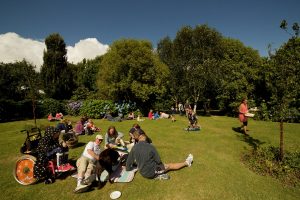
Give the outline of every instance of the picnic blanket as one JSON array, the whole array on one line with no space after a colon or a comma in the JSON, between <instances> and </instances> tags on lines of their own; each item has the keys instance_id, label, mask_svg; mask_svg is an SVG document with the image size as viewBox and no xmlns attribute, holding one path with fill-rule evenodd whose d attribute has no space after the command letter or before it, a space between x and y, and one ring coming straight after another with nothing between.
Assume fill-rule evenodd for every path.
<instances>
[{"instance_id":1,"label":"picnic blanket","mask_svg":"<svg viewBox=\"0 0 300 200\"><path fill-rule=\"evenodd\" d=\"M184 129L186 131L200 131L201 128L200 127L196 127L192 128L193 127L189 127Z\"/></svg>"},{"instance_id":2,"label":"picnic blanket","mask_svg":"<svg viewBox=\"0 0 300 200\"><path fill-rule=\"evenodd\" d=\"M105 170L101 173L100 180L103 181L108 180L108 178L113 182L118 183L116 182L122 183L131 182L133 179L137 170L137 168L133 169L132 171L128 171L120 165L119 164L111 175L112 176L108 177L109 173ZM77 178L77 173L76 173L72 175L73 178Z\"/></svg>"},{"instance_id":3,"label":"picnic blanket","mask_svg":"<svg viewBox=\"0 0 300 200\"><path fill-rule=\"evenodd\" d=\"M111 174L110 179L113 182L117 182L122 183L131 182L133 179L137 170L137 168L134 169L130 171L126 171L125 167L123 167L120 165L119 164L115 171Z\"/></svg>"}]
</instances>

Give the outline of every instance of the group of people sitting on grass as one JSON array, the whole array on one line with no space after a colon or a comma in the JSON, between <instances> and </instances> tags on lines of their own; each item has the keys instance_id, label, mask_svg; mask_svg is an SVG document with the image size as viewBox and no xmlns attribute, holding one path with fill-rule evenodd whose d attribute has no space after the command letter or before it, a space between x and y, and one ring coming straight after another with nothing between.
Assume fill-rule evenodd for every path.
<instances>
[{"instance_id":1,"label":"group of people sitting on grass","mask_svg":"<svg viewBox=\"0 0 300 200\"><path fill-rule=\"evenodd\" d=\"M60 111L60 113L56 113L55 117L51 114L53 113L49 113L47 118L49 122L50 121L54 121L63 119L63 115Z\"/></svg>"},{"instance_id":2,"label":"group of people sitting on grass","mask_svg":"<svg viewBox=\"0 0 300 200\"><path fill-rule=\"evenodd\" d=\"M95 141L90 141L86 146L82 155L77 162L78 173L77 178L77 185L74 191L75 193L79 193L85 191L97 177L100 184L109 180L109 174L105 179L101 179L99 172L103 172L103 168L108 166L102 166L105 160L114 160L115 156L109 159L101 155L109 149L113 151L118 151L118 147L122 147L128 150L128 153L122 167L129 171L137 168L142 176L149 179L157 179L161 180L170 178L167 172L173 170L177 170L186 167L190 167L193 161L193 155L189 154L185 161L177 163L170 163L166 164L162 162L157 150L152 143L152 141L141 128L139 124L134 124L129 131L130 140L127 142L123 140L123 133L117 131L114 126L110 126L107 131L104 138L104 151L101 151L100 147L99 147L103 140L102 135L98 134L95 139ZM122 153L119 152L120 157L118 161L124 154L123 150ZM96 172L96 177L91 175ZM110 162L112 165L118 163Z\"/></svg>"},{"instance_id":3,"label":"group of people sitting on grass","mask_svg":"<svg viewBox=\"0 0 300 200\"><path fill-rule=\"evenodd\" d=\"M112 172L113 166L120 164L122 158L123 160L122 166L128 171L137 168L141 175L146 178L155 179L169 179L169 176L165 173L171 170L177 170L187 166L190 167L193 161L193 157L190 153L184 162L176 163L172 163L166 164L162 162L158 153L151 140L141 128L139 124L134 124L129 131L129 141L124 141L124 134L118 131L115 126L109 126L104 137L100 134L96 135L95 140L87 143L82 154L76 162L77 171L77 185L74 192L82 192L82 189L88 187L98 176L98 181L105 182L109 180L109 175L104 180L100 180L100 175L105 169L110 175ZM75 167L68 163L68 148L65 142L58 139L61 132L58 128L50 126L46 128L45 136L39 141L37 160L34 169L34 177L40 180L44 180L45 184L48 184L54 182L55 175L49 171L48 165L50 160L56 160L59 173L76 169ZM100 146L103 141L104 139L104 150Z\"/></svg>"},{"instance_id":4,"label":"group of people sitting on grass","mask_svg":"<svg viewBox=\"0 0 300 200\"><path fill-rule=\"evenodd\" d=\"M94 124L93 120L86 117L81 117L79 121L77 121L75 126L74 131L76 135L86 135L84 134L90 135L94 134L96 132L100 132L101 130L102 129L98 127Z\"/></svg>"},{"instance_id":5,"label":"group of people sitting on grass","mask_svg":"<svg viewBox=\"0 0 300 200\"><path fill-rule=\"evenodd\" d=\"M171 119L173 123L174 122L176 121L176 120L174 115L172 114L168 114L164 112L158 112L160 111L153 112L153 111L151 108L148 114L148 119L152 120L163 119Z\"/></svg>"}]
</instances>

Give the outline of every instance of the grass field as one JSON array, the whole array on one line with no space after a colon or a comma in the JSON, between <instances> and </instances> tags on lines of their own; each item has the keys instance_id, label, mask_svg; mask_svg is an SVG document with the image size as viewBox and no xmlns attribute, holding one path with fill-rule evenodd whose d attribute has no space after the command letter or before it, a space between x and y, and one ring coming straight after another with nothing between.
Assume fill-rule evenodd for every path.
<instances>
[{"instance_id":1,"label":"grass field","mask_svg":"<svg viewBox=\"0 0 300 200\"><path fill-rule=\"evenodd\" d=\"M201 132L187 132L182 129L187 126L187 121L184 117L176 116L177 120L174 124L169 120L159 120L155 121L145 120L139 124L151 138L162 158L165 163L183 161L190 152L194 155L194 162L192 167L170 172L171 179L166 181L150 180L143 178L138 172L131 183L108 183L100 190L96 189L89 192L75 195L73 191L76 185L76 179L69 177L57 180L54 184L48 185L41 183L28 186L21 185L15 181L12 172L16 161L21 155L19 150L25 139L25 135L19 131L33 124L33 120L4 123L0 124L1 135L0 146L0 181L1 199L25 200L30 199L45 199L50 200L65 199L91 199L95 200L108 199L111 192L117 189L123 193L120 199L133 200L148 199L152 200L161 199L173 200L226 199L230 200L235 199L285 199L289 200L300 199L300 186L294 187L283 186L279 181L271 177L258 175L248 169L241 161L241 154L256 145L270 145L279 146L279 123L249 120L250 137L245 137L231 129L240 125L237 119L233 118L216 116L206 117L200 117L199 121L202 127ZM285 132L284 144L287 151L300 151L300 124L284 124ZM104 134L109 125L115 125L117 129L125 134L125 139L128 139L128 132L135 121L111 122L103 120L94 120L95 124L103 129L100 133ZM70 150L70 159L74 162L81 154L85 145L88 141L93 140L95 136L83 136L79 138L80 146ZM45 118L37 121L38 126L56 125L56 122L48 122ZM79 118L69 117L75 123Z\"/></svg>"}]
</instances>

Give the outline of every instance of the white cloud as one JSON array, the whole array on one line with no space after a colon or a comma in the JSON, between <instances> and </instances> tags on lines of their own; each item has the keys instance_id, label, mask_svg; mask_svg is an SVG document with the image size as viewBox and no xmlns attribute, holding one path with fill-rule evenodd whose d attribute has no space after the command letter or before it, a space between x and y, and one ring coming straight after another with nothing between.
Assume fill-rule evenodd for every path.
<instances>
[{"instance_id":1,"label":"white cloud","mask_svg":"<svg viewBox=\"0 0 300 200\"><path fill-rule=\"evenodd\" d=\"M81 40L77 43L76 43L74 47L70 46L67 47L67 52L68 62L72 63L76 63L81 62L84 58L88 59L92 59L96 57L97 56L102 55L106 53L109 47L108 45L104 45L99 42L96 38L86 38L88 39Z\"/></svg>"},{"instance_id":2,"label":"white cloud","mask_svg":"<svg viewBox=\"0 0 300 200\"><path fill-rule=\"evenodd\" d=\"M18 61L22 61L24 59L29 62L38 67L39 68L43 63L43 52L45 48L45 44L42 42L35 40L22 38L18 34L9 32L10 33L2 34L0 36L0 62L6 63L10 63Z\"/></svg>"},{"instance_id":3,"label":"white cloud","mask_svg":"<svg viewBox=\"0 0 300 200\"><path fill-rule=\"evenodd\" d=\"M43 52L46 47L44 43L40 41L31 39L23 38L15 33L10 32L5 34L0 34L0 62L7 63L12 63L17 61L21 61L24 59L37 67L37 71L39 71L40 67L43 63ZM92 59L97 56L102 55L106 53L109 47L108 45L104 45L99 42L96 38L87 38L76 43L74 47L70 46L67 47L67 54L68 62L76 64L76 63L81 62L84 58L88 59Z\"/></svg>"}]
</instances>

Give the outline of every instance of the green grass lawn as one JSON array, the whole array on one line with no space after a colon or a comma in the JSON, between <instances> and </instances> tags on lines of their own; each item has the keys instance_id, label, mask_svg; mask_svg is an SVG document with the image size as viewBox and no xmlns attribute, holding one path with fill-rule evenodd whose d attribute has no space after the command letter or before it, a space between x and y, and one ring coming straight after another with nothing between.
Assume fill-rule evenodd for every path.
<instances>
[{"instance_id":1,"label":"green grass lawn","mask_svg":"<svg viewBox=\"0 0 300 200\"><path fill-rule=\"evenodd\" d=\"M179 200L220 199L284 199L291 200L300 198L300 186L294 187L283 186L279 181L271 177L258 175L248 169L241 161L241 154L256 145L270 145L279 146L279 123L249 120L250 137L245 137L231 129L240 125L238 120L234 118L215 116L198 118L203 130L199 132L187 132L183 130L187 124L187 120L183 117L176 116L177 120L174 124L169 120L159 120L155 121L145 120L139 124L151 138L161 156L163 162L182 162L190 152L194 155L194 162L192 167L170 172L171 179L166 181L150 180L143 178L138 172L131 183L108 183L100 190L96 189L89 192L75 195L73 191L76 185L76 179L69 177L57 180L54 184L48 185L40 183L34 185L24 186L16 182L12 174L15 162L21 155L19 150L25 139L25 135L19 131L33 124L33 120L4 123L0 124L1 135L0 146L1 153L0 158L0 177L1 199L21 200L26 199L45 199L49 200L66 199L98 199L109 199L109 194L116 189L122 192L121 199L131 200L148 199L152 200L161 199ZM292 151L300 150L299 142L300 124L284 124L285 136L284 140L285 150ZM105 133L109 125L115 125L117 129L125 134L125 139L129 139L128 132L135 121L111 122L104 120L94 120L95 124L102 129L101 134ZM84 136L79 137L80 146L70 150L70 158L73 162L79 157L83 150L84 146L88 141L93 140L95 136ZM38 126L56 125L56 122L48 122L45 118L38 121ZM71 117L71 121L75 122L79 119Z\"/></svg>"}]
</instances>

